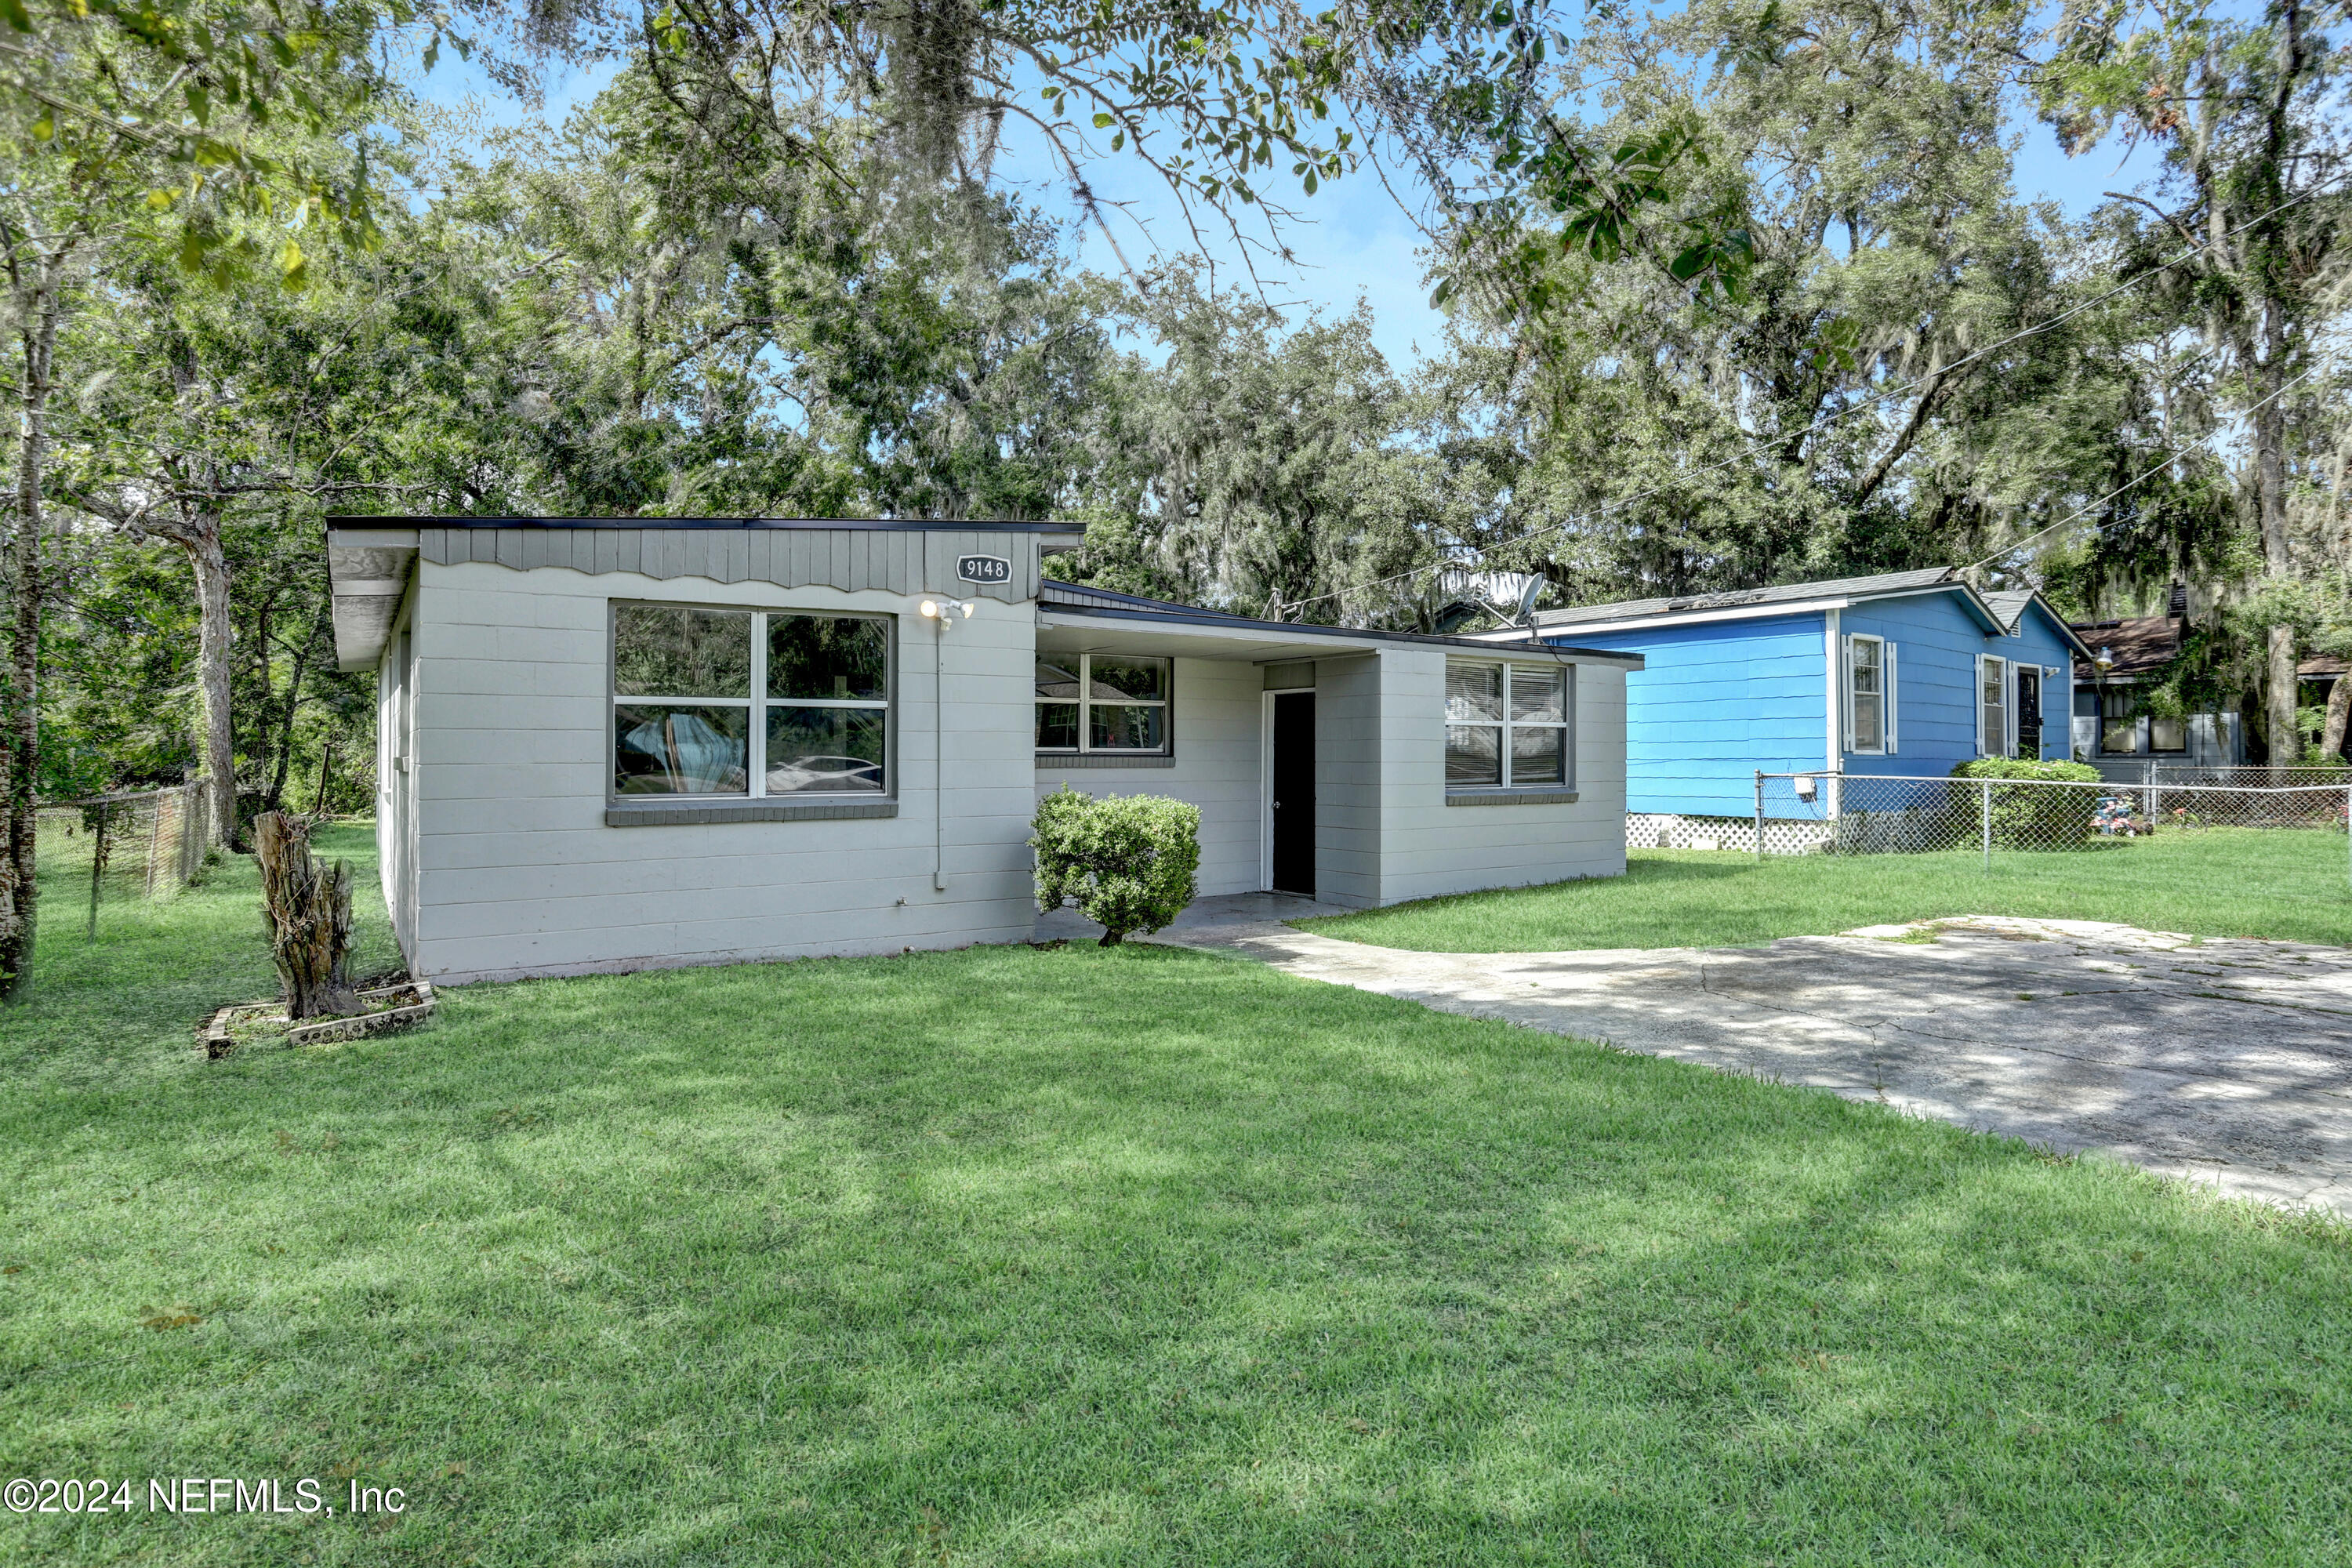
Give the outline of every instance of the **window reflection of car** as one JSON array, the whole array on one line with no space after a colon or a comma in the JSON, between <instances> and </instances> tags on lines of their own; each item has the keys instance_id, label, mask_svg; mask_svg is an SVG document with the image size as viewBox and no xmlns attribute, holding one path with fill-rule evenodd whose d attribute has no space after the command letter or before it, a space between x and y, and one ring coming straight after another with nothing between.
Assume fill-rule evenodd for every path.
<instances>
[{"instance_id":1,"label":"window reflection of car","mask_svg":"<svg viewBox=\"0 0 2352 1568\"><path fill-rule=\"evenodd\" d=\"M883 785L882 764L862 758L835 755L814 755L796 758L768 769L765 783L769 795L821 791L879 791Z\"/></svg>"},{"instance_id":2,"label":"window reflection of car","mask_svg":"<svg viewBox=\"0 0 2352 1568\"><path fill-rule=\"evenodd\" d=\"M741 794L747 784L740 741L728 736L697 715L672 713L646 721L621 735L621 770L631 777L622 786L622 793Z\"/></svg>"}]
</instances>

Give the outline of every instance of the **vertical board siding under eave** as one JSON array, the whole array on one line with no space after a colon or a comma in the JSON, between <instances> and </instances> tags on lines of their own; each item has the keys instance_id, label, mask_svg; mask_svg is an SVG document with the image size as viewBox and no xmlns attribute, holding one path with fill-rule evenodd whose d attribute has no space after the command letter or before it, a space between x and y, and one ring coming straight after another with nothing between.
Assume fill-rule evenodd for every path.
<instances>
[{"instance_id":1,"label":"vertical board siding under eave","mask_svg":"<svg viewBox=\"0 0 2352 1568\"><path fill-rule=\"evenodd\" d=\"M982 530L750 529L677 530L600 527L573 529L420 529L420 555L435 564L488 563L520 572L561 565L591 576L627 573L664 581L689 576L730 584L761 580L788 588L820 585L853 592L871 590L907 595L927 591L1017 605L1034 598L1042 574L1032 539ZM955 561L963 554L1002 555L1013 563L1013 576L1004 584L965 584L955 574Z\"/></svg>"}]
</instances>

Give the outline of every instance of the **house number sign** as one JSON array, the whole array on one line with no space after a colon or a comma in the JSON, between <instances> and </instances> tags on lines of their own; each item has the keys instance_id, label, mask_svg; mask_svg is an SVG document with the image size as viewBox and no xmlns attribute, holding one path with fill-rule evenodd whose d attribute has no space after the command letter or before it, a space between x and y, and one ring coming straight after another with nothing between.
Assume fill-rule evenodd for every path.
<instances>
[{"instance_id":1,"label":"house number sign","mask_svg":"<svg viewBox=\"0 0 2352 1568\"><path fill-rule=\"evenodd\" d=\"M963 581L977 584L1008 584L1012 574L1010 560L1003 556L982 554L959 556L957 566L958 577Z\"/></svg>"}]
</instances>

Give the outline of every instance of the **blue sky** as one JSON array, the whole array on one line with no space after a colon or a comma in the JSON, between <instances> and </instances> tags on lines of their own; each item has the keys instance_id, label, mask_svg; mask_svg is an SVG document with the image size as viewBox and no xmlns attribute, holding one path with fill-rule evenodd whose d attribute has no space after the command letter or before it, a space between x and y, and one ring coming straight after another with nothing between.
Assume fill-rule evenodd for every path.
<instances>
[{"instance_id":1,"label":"blue sky","mask_svg":"<svg viewBox=\"0 0 2352 1568\"><path fill-rule=\"evenodd\" d=\"M1286 268L1260 256L1256 267L1270 301L1343 315L1361 299L1372 308L1377 345L1401 374L1443 348L1443 317L1428 306L1419 233L1376 175L1367 168L1294 204L1307 218L1285 232L1297 263ZM2080 217L2098 205L2102 191L2133 189L2154 178L2155 162L2143 152L2128 158L2113 143L2073 160L2062 155L2048 128L2020 118L2017 182L2021 195L2058 200L2069 216ZM1140 268L1154 253L1171 255L1192 249L1192 237L1178 208L1156 177L1134 159L1110 155L1088 173L1098 196L1127 207L1109 221L1129 260ZM471 100L486 122L512 125L532 113L445 53L442 62L421 84L426 98L450 106ZM1011 140L998 173L1031 190L1047 213L1070 214L1066 187L1033 138ZM553 121L603 87L610 71L570 72L549 85L544 113ZM1240 251L1231 240L1203 223L1220 282L1246 280ZM1107 273L1118 262L1099 234L1087 227L1078 234L1081 263Z\"/></svg>"}]
</instances>

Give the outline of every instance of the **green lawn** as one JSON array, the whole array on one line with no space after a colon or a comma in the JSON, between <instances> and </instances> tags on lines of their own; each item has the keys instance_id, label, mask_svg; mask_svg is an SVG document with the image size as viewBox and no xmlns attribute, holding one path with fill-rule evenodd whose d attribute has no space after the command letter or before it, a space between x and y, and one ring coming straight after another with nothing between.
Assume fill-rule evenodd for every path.
<instances>
[{"instance_id":1,"label":"green lawn","mask_svg":"<svg viewBox=\"0 0 2352 1568\"><path fill-rule=\"evenodd\" d=\"M2352 884L2344 837L2322 832L2219 828L2191 834L2096 842L2078 853L1995 853L1990 873L1974 852L1908 855L1755 857L1727 852L1633 850L1626 876L1455 896L1297 923L1322 934L1404 950L1466 952L1757 944L1782 936L1833 933L1860 926L1965 914L2001 914L2111 921L2206 936L2254 936L2337 944L2352 943Z\"/></svg>"},{"instance_id":2,"label":"green lawn","mask_svg":"<svg viewBox=\"0 0 2352 1568\"><path fill-rule=\"evenodd\" d=\"M0 1476L278 1477L405 1489L405 1514L356 1519L0 1517L0 1561L373 1563L2330 1563L2352 1559L2352 1246L2343 1226L2219 1203L2110 1164L2068 1162L1865 1106L1446 1015L1192 951L1013 949L467 988L428 1031L382 1041L201 1062L191 1032L206 1005L266 990L250 868L233 860L199 893L157 910L110 908L92 947L68 920L44 943L32 999L0 1016Z\"/></svg>"}]
</instances>

